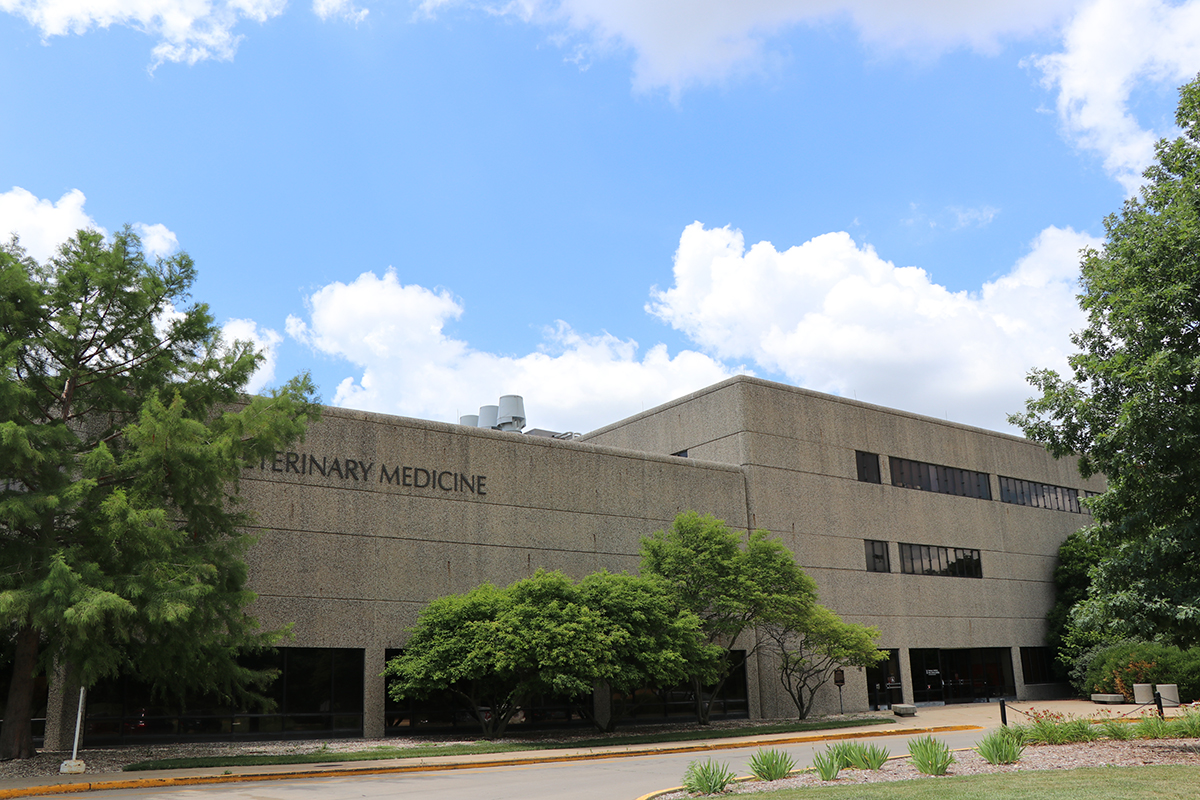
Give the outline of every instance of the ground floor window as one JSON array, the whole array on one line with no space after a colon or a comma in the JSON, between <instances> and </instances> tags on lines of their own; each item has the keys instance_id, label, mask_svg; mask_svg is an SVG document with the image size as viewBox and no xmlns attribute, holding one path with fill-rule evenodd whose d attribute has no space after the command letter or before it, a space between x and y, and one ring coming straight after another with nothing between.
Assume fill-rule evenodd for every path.
<instances>
[{"instance_id":1,"label":"ground floor window","mask_svg":"<svg viewBox=\"0 0 1200 800\"><path fill-rule=\"evenodd\" d=\"M869 702L872 709L877 710L889 710L893 705L903 703L902 687L900 677L900 651L896 649L882 650L888 655L888 659L866 669Z\"/></svg>"},{"instance_id":2,"label":"ground floor window","mask_svg":"<svg viewBox=\"0 0 1200 800\"><path fill-rule=\"evenodd\" d=\"M1011 650L1006 648L919 649L910 649L910 663L915 703L930 702L960 703L1016 696L1012 665Z\"/></svg>"},{"instance_id":3,"label":"ground floor window","mask_svg":"<svg viewBox=\"0 0 1200 800\"><path fill-rule=\"evenodd\" d=\"M446 691L421 699L394 700L388 695L385 708L385 730L390 735L453 730L476 731L480 724L454 693ZM619 724L646 724L681 721L695 717L697 693L689 683L667 688L647 687L628 694L615 693L614 710L620 717ZM528 728L592 726L593 695L587 694L579 697L536 696L528 699L509 724L510 731ZM749 715L745 651L732 651L731 660L735 665L722 687L708 686L701 688L701 697L712 701L710 716L714 719L745 718ZM389 648L385 654L385 661L397 657L403 651Z\"/></svg>"},{"instance_id":4,"label":"ground floor window","mask_svg":"<svg viewBox=\"0 0 1200 800\"><path fill-rule=\"evenodd\" d=\"M265 692L276 703L272 711L235 707L212 696L188 695L181 701L153 692L148 685L125 676L103 681L88 691L84 736L87 746L130 743L136 741L239 738L301 738L315 736L362 736L363 724L364 650L349 648L281 648L241 659L249 667L279 669L279 676Z\"/></svg>"},{"instance_id":5,"label":"ground floor window","mask_svg":"<svg viewBox=\"0 0 1200 800\"><path fill-rule=\"evenodd\" d=\"M1052 649L1041 645L1040 647L1020 647L1020 653L1023 679L1025 684L1034 684L1053 683L1062 680L1059 676Z\"/></svg>"},{"instance_id":6,"label":"ground floor window","mask_svg":"<svg viewBox=\"0 0 1200 800\"><path fill-rule=\"evenodd\" d=\"M45 673L35 676L31 724L32 736L36 744L40 744L44 736L48 699L48 681ZM12 640L0 638L0 699L0 722L4 717L9 685L13 674L13 660L15 653L15 644Z\"/></svg>"}]
</instances>

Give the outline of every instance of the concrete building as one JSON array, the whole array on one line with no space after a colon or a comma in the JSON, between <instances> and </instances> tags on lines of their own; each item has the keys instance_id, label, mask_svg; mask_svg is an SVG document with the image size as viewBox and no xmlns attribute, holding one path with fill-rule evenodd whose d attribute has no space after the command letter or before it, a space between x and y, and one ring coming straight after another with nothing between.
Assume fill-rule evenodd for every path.
<instances>
[{"instance_id":1,"label":"concrete building","mask_svg":"<svg viewBox=\"0 0 1200 800\"><path fill-rule=\"evenodd\" d=\"M285 673L278 714L262 716L217 708L189 709L187 718L156 713L117 685L98 691L88 705L88 733L95 742L145 733L162 735L382 734L390 728L426 722L427 711L388 705L380 670L428 600L487 582L504 585L545 567L579 577L596 570L636 571L640 537L665 527L687 509L712 514L738 529L764 528L782 540L818 585L822 601L849 621L878 626L891 659L875 671L848 671L842 699L848 711L888 702L959 702L997 696L1037 699L1058 688L1047 685L1044 617L1054 598L1051 578L1059 543L1086 522L1077 499L1103 489L1102 479L1082 480L1071 460L1054 461L1040 446L1024 439L746 377L737 377L570 441L329 408L301 446L246 469L242 494L257 513L259 541L250 554L251 586L259 598L252 611L268 628L293 623L295 637L274 663ZM752 658L735 684L729 711L756 717L786 717L795 714L766 656ZM72 704L51 693L47 745L74 723ZM839 695L830 686L818 710L837 710Z\"/></svg>"}]
</instances>

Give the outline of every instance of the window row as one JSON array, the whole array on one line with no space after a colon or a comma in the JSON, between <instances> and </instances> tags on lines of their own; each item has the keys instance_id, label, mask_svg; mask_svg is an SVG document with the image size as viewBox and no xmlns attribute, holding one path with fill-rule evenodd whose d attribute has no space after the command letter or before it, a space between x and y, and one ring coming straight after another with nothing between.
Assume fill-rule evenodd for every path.
<instances>
[{"instance_id":1,"label":"window row","mask_svg":"<svg viewBox=\"0 0 1200 800\"><path fill-rule=\"evenodd\" d=\"M999 478L1001 502L1078 513L1082 513L1078 490L1064 487L1033 482L1001 476Z\"/></svg>"},{"instance_id":2,"label":"window row","mask_svg":"<svg viewBox=\"0 0 1200 800\"><path fill-rule=\"evenodd\" d=\"M891 485L906 488L991 500L990 475L986 473L893 457L889 457ZM1079 490L999 476L1000 501L1008 503L1078 513L1082 513ZM856 450L856 466L858 481L882 484L882 473L878 454ZM1083 497L1094 496L1095 492L1083 492Z\"/></svg>"},{"instance_id":3,"label":"window row","mask_svg":"<svg viewBox=\"0 0 1200 800\"><path fill-rule=\"evenodd\" d=\"M970 549L900 543L901 573L955 577L983 578L980 550ZM891 572L888 541L864 540L867 572Z\"/></svg>"}]
</instances>

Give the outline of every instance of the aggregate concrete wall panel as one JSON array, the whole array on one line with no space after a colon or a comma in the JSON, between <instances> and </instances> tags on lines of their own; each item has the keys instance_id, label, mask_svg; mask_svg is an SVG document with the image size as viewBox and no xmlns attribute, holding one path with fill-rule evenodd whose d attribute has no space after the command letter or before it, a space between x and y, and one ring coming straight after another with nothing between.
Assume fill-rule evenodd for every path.
<instances>
[{"instance_id":1,"label":"aggregate concrete wall panel","mask_svg":"<svg viewBox=\"0 0 1200 800\"><path fill-rule=\"evenodd\" d=\"M736 387L737 382L734 378L584 435L583 441L592 443L653 453L667 454L696 448L740 431L742 415L740 407L741 397Z\"/></svg>"}]
</instances>

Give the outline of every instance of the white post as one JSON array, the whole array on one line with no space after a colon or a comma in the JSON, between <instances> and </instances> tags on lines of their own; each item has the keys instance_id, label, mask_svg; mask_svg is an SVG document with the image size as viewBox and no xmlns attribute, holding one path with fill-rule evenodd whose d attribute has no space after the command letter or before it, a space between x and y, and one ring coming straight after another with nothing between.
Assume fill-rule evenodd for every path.
<instances>
[{"instance_id":1,"label":"white post","mask_svg":"<svg viewBox=\"0 0 1200 800\"><path fill-rule=\"evenodd\" d=\"M71 760L62 762L60 766L60 773L69 774L77 774L84 773L86 769L86 763L77 759L86 693L86 688L81 686L78 706L73 749Z\"/></svg>"}]
</instances>

